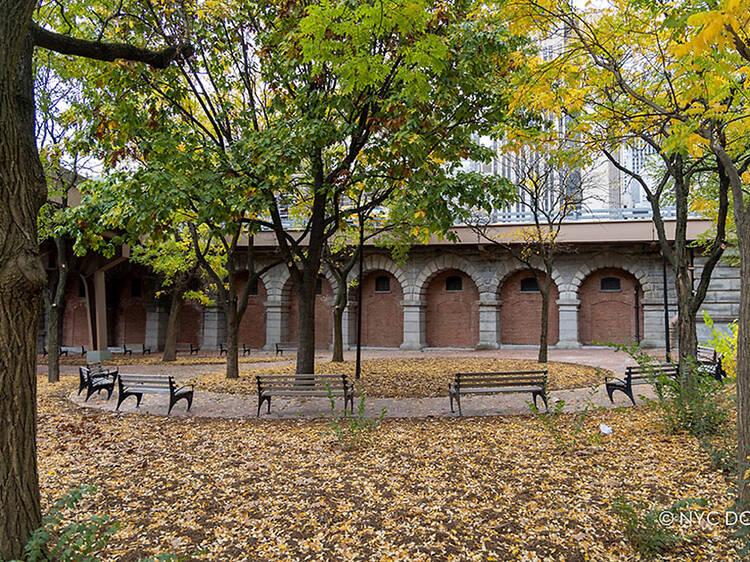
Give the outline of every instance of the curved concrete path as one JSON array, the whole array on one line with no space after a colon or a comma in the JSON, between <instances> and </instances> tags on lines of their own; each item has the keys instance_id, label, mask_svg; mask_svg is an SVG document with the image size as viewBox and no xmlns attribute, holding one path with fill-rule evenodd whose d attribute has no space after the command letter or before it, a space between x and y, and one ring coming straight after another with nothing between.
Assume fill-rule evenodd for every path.
<instances>
[{"instance_id":1,"label":"curved concrete path","mask_svg":"<svg viewBox=\"0 0 750 562\"><path fill-rule=\"evenodd\" d=\"M199 391L195 394L192 411L186 413L184 401L173 408L172 416L183 416L217 418L243 418L256 417L258 397L251 395L233 395ZM419 398L367 398L366 410L367 416L377 416L385 406L387 418L421 418L433 416L458 416L451 413L446 389L446 396ZM363 359L389 358L485 357L523 359L534 359L538 350L527 347L484 351L452 350L401 351L397 350L363 350ZM491 396L469 396L462 399L463 416L513 415L529 414L530 394L507 394ZM558 349L550 348L548 360L583 364L608 369L616 373L623 373L625 366L632 363L626 354L614 352L607 348ZM328 399L296 399L274 398L270 414L261 412L261 419L319 418L331 415ZM610 403L602 384L592 396L590 388L551 391L550 406L557 400L565 400L565 411L581 410L589 402L595 406L608 408L630 406L630 401L621 393L615 393L615 405ZM173 374L180 382L198 376L223 370L224 364L198 365L122 365L119 370L124 373ZM167 414L168 398L158 395L145 395L140 408L135 409L135 398L130 398L119 408L122 413L144 413L163 416ZM76 405L113 411L116 405L116 391L110 402L94 395L87 403L73 393L71 399ZM241 370L287 365L292 362L288 359L277 362L251 363L240 364ZM647 384L636 388L636 394L654 398L654 392ZM327 353L317 353L316 361L328 361L331 356ZM77 373L77 366L65 365L62 370ZM347 352L344 359L352 361L354 352ZM337 410L343 407L340 398L336 403ZM657 350L653 350L655 356L664 355ZM46 365L40 365L40 371L46 371Z\"/></svg>"},{"instance_id":2,"label":"curved concrete path","mask_svg":"<svg viewBox=\"0 0 750 562\"><path fill-rule=\"evenodd\" d=\"M174 407L171 416L186 417L227 418L231 419L256 417L257 407L257 397L252 395L235 395L196 391L191 412L186 412L184 400ZM388 418L457 417L457 413L451 413L447 395L439 397L417 398L368 398L365 409L366 415L376 418L384 407ZM463 416L485 416L529 414L530 394L505 394L492 396L467 396L462 399ZM260 419L279 419L320 418L330 416L330 402L324 398L297 399L274 398L270 414L264 404ZM590 389L576 389L552 391L550 397L550 408L556 400L565 400L564 411L575 411L583 409L587 403L604 408L631 406L630 401L621 393L615 393L615 404L610 404L603 385L598 387L592 396ZM144 395L140 408L135 408L136 398L128 398L120 407L121 413L137 413L163 416L167 413L168 397L161 395ZM76 405L114 412L117 403L116 391L108 402L105 393L101 396L94 395L87 403L73 392L70 398ZM652 389L644 385L637 389L638 393L650 397L654 396ZM343 407L342 399L336 399L337 412ZM355 409L359 405L355 399Z\"/></svg>"}]
</instances>

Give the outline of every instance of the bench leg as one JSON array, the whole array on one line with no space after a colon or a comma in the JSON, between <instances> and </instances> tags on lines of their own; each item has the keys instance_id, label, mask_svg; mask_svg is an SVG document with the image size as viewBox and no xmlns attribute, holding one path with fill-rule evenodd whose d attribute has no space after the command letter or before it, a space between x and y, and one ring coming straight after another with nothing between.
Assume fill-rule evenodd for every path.
<instances>
[{"instance_id":1,"label":"bench leg","mask_svg":"<svg viewBox=\"0 0 750 562\"><path fill-rule=\"evenodd\" d=\"M537 402L537 397L541 398L545 406L545 410L548 411L548 402L547 398L545 394L540 392L534 392L533 395L533 399L535 407L538 409Z\"/></svg>"},{"instance_id":2,"label":"bench leg","mask_svg":"<svg viewBox=\"0 0 750 562\"><path fill-rule=\"evenodd\" d=\"M455 398L458 408L459 417L460 416L462 416L462 412L460 398L460 396L457 392Z\"/></svg>"},{"instance_id":3,"label":"bench leg","mask_svg":"<svg viewBox=\"0 0 750 562\"><path fill-rule=\"evenodd\" d=\"M118 412L120 406L124 401L124 400L130 396L135 396L137 400L137 404L136 407L138 408L140 407L140 403L142 399L142 393L126 392L118 394L118 403L116 409Z\"/></svg>"},{"instance_id":4,"label":"bench leg","mask_svg":"<svg viewBox=\"0 0 750 562\"><path fill-rule=\"evenodd\" d=\"M449 397L451 413L454 413L454 400L453 395L449 390Z\"/></svg>"},{"instance_id":5,"label":"bench leg","mask_svg":"<svg viewBox=\"0 0 750 562\"><path fill-rule=\"evenodd\" d=\"M168 417L173 408L180 400L184 399L187 403L187 407L186 411L189 411L192 405L193 394L192 393L188 394L183 394L175 398L170 395L170 402L168 410Z\"/></svg>"},{"instance_id":6,"label":"bench leg","mask_svg":"<svg viewBox=\"0 0 750 562\"><path fill-rule=\"evenodd\" d=\"M618 390L624 393L631 401L634 407L636 405L633 394L632 386L627 387L615 386L607 386L606 388L609 396L610 401L614 404L613 395L614 391Z\"/></svg>"},{"instance_id":7,"label":"bench leg","mask_svg":"<svg viewBox=\"0 0 750 562\"><path fill-rule=\"evenodd\" d=\"M606 384L605 387L609 398L611 403L614 403L613 397L613 393L615 389L615 387L611 386L608 384Z\"/></svg>"},{"instance_id":8,"label":"bench leg","mask_svg":"<svg viewBox=\"0 0 750 562\"><path fill-rule=\"evenodd\" d=\"M271 413L270 412L271 401L270 396L265 396L261 397L259 396L258 408L257 413L257 417L261 416L260 415L260 411L264 402L267 402L267 413Z\"/></svg>"},{"instance_id":9,"label":"bench leg","mask_svg":"<svg viewBox=\"0 0 750 562\"><path fill-rule=\"evenodd\" d=\"M636 405L633 394L633 390L632 386L630 386L624 391L625 393L630 399L634 407Z\"/></svg>"}]
</instances>

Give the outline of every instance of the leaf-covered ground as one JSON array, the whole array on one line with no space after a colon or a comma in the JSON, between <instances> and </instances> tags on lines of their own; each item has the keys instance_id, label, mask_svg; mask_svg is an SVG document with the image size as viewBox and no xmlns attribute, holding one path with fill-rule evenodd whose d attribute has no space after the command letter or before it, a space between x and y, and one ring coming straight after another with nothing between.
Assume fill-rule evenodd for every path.
<instances>
[{"instance_id":1,"label":"leaf-covered ground","mask_svg":"<svg viewBox=\"0 0 750 562\"><path fill-rule=\"evenodd\" d=\"M530 416L386 421L367 447L347 452L337 447L325 421L281 421L166 418L135 414L122 415L76 408L65 397L76 384L71 376L54 386L40 380L38 445L44 506L68 489L84 483L97 486L97 492L81 504L80 516L108 514L122 523L104 559L126 561L166 551L191 559L238 560L630 560L639 559L624 537L621 523L609 510L618 495L665 507L684 497L706 498L709 509L725 510L728 480L712 468L695 438L661 433L655 414L642 408L590 413L582 431L595 436L602 421L615 429L598 443L567 451L560 449L538 421ZM664 557L673 560L732 560L730 535L724 527L690 528L692 536ZM573 417L562 415L565 424L572 425Z\"/></svg>"},{"instance_id":2,"label":"leaf-covered ground","mask_svg":"<svg viewBox=\"0 0 750 562\"><path fill-rule=\"evenodd\" d=\"M501 359L474 357L438 357L434 358L371 359L362 361L362 376L357 386L365 391L368 396L396 398L431 397L447 395L448 384L456 372L502 371L547 369L549 373L548 383L550 390L585 387L603 383L605 374L611 375L611 371L603 370L598 371L593 367L569 363L551 362L544 365L532 360L516 359ZM273 368L264 368L240 372L240 379L228 380L223 373L216 373L196 378L192 381L198 389L215 392L235 394L257 394L256 373L295 373L295 365L285 365ZM342 363L316 362L316 373L345 373L354 381L355 362L347 361Z\"/></svg>"}]
</instances>

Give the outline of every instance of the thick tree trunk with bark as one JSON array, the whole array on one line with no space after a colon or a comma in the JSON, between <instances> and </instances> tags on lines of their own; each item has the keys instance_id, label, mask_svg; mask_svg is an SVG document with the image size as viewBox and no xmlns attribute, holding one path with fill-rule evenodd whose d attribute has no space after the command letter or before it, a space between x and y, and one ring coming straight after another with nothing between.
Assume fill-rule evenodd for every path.
<instances>
[{"instance_id":1,"label":"thick tree trunk with bark","mask_svg":"<svg viewBox=\"0 0 750 562\"><path fill-rule=\"evenodd\" d=\"M333 349L332 362L344 362L343 351L343 316L345 305L340 304L337 296L337 301L333 309L333 321L334 325L333 342Z\"/></svg>"},{"instance_id":2,"label":"thick tree trunk with bark","mask_svg":"<svg viewBox=\"0 0 750 562\"><path fill-rule=\"evenodd\" d=\"M34 135L34 105L31 64L33 48L27 29L36 3L26 0L0 0L0 202L0 341L0 559L21 558L23 549L31 531L40 526L41 516L36 457L36 343L42 292L46 284L46 276L39 257L37 234L37 218L39 209L46 199L45 177L36 149Z\"/></svg>"},{"instance_id":3,"label":"thick tree trunk with bark","mask_svg":"<svg viewBox=\"0 0 750 562\"><path fill-rule=\"evenodd\" d=\"M157 67L165 67L177 56L190 54L191 46L169 47L158 52L126 45L110 45L97 41L86 41L49 32L33 24L31 18L38 3L31 0L0 0L0 202L0 348L0 559L21 559L30 532L40 525L41 515L36 458L36 340L42 292L46 285L46 275L39 258L37 231L38 211L47 198L45 175L36 148L35 136L32 61L34 45L71 54L106 60L125 58L142 61Z\"/></svg>"},{"instance_id":4,"label":"thick tree trunk with bark","mask_svg":"<svg viewBox=\"0 0 750 562\"><path fill-rule=\"evenodd\" d=\"M59 364L62 333L62 325L66 303L65 298L69 267L65 240L60 237L55 237L55 243L57 254L57 280L52 297L49 301L47 310L49 323L48 340L48 382L54 383L59 381L60 373Z\"/></svg>"},{"instance_id":5,"label":"thick tree trunk with bark","mask_svg":"<svg viewBox=\"0 0 750 562\"><path fill-rule=\"evenodd\" d=\"M683 400L687 402L695 388L697 375L694 371L697 349L697 335L694 308L697 304L693 295L693 285L689 270L684 266L677 269L676 282L678 301L678 336L681 389Z\"/></svg>"},{"instance_id":6,"label":"thick tree trunk with bark","mask_svg":"<svg viewBox=\"0 0 750 562\"><path fill-rule=\"evenodd\" d=\"M170 307L165 340L165 345L162 360L164 362L169 362L176 361L176 351L179 320L181 308L182 292L179 288L175 287L172 292Z\"/></svg>"},{"instance_id":7,"label":"thick tree trunk with bark","mask_svg":"<svg viewBox=\"0 0 750 562\"><path fill-rule=\"evenodd\" d=\"M231 379L239 378L238 359L238 332L240 319L237 312L237 307L236 298L230 298L225 309L227 334L226 332L226 344L227 348L226 357L226 378Z\"/></svg>"},{"instance_id":8,"label":"thick tree trunk with bark","mask_svg":"<svg viewBox=\"0 0 750 562\"><path fill-rule=\"evenodd\" d=\"M304 270L301 282L298 286L298 340L297 345L298 349L297 358L296 372L306 374L314 373L315 333L315 287L318 276Z\"/></svg>"},{"instance_id":9,"label":"thick tree trunk with bark","mask_svg":"<svg viewBox=\"0 0 750 562\"><path fill-rule=\"evenodd\" d=\"M48 382L53 383L59 382L60 372L60 336L62 325L62 320L63 314L59 307L53 302L48 309L48 319L49 323L48 334Z\"/></svg>"},{"instance_id":10,"label":"thick tree trunk with bark","mask_svg":"<svg viewBox=\"0 0 750 562\"><path fill-rule=\"evenodd\" d=\"M738 422L737 426L738 436L738 457L740 481L740 500L745 507L750 507L750 483L744 479L744 474L750 466L750 283L742 282L741 287L737 350L737 392ZM741 278L745 280L750 279L750 220L746 215L743 220L737 220L737 231L740 249L741 261Z\"/></svg>"},{"instance_id":11,"label":"thick tree trunk with bark","mask_svg":"<svg viewBox=\"0 0 750 562\"><path fill-rule=\"evenodd\" d=\"M546 275L543 285L540 287L542 299L541 314L541 326L538 359L538 363L547 363L548 359L548 341L549 319L549 299L550 295L552 278L549 272Z\"/></svg>"}]
</instances>

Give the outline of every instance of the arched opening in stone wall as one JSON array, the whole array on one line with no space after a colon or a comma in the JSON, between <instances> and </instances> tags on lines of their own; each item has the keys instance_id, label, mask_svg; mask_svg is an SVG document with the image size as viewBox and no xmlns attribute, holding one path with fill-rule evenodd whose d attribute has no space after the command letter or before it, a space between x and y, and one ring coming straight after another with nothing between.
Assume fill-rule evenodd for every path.
<instances>
[{"instance_id":1,"label":"arched opening in stone wall","mask_svg":"<svg viewBox=\"0 0 750 562\"><path fill-rule=\"evenodd\" d=\"M402 306L403 296L402 287L396 278L389 272L382 270L368 272L363 280L362 345L370 347L384 347L395 348L400 346L403 341L403 310ZM352 343L356 343L356 332L351 339ZM356 300L356 289L353 296Z\"/></svg>"},{"instance_id":2,"label":"arched opening in stone wall","mask_svg":"<svg viewBox=\"0 0 750 562\"><path fill-rule=\"evenodd\" d=\"M243 344L249 347L260 349L266 344L266 318L265 303L267 296L265 285L261 279L256 279L250 289L248 300L247 307L239 326L238 333L238 344L241 352ZM243 273L236 281L238 295L241 295L244 290L248 277L247 273Z\"/></svg>"},{"instance_id":3,"label":"arched opening in stone wall","mask_svg":"<svg viewBox=\"0 0 750 562\"><path fill-rule=\"evenodd\" d=\"M333 314L332 307L334 300L333 288L326 278L320 275L316 288L315 311L315 348L320 349L327 349L332 345ZM283 311L286 327L286 337L285 342L292 343L297 343L298 318L297 291L294 282L289 278L283 292L285 304Z\"/></svg>"},{"instance_id":4,"label":"arched opening in stone wall","mask_svg":"<svg viewBox=\"0 0 750 562\"><path fill-rule=\"evenodd\" d=\"M578 297L580 302L578 326L580 342L585 345L593 345L611 342L619 344L629 344L643 338L643 296L642 289L638 281L631 273L619 268L604 268L592 272L584 279L579 288Z\"/></svg>"},{"instance_id":5,"label":"arched opening in stone wall","mask_svg":"<svg viewBox=\"0 0 750 562\"><path fill-rule=\"evenodd\" d=\"M499 297L501 302L500 317L500 334L501 344L516 345L538 345L541 333L541 318L542 296L533 273L528 270L521 270L510 275L502 284L499 291ZM555 345L559 339L559 311L557 301L559 297L558 289L553 280L551 288L548 318L548 345ZM543 272L538 271L539 283L544 283L546 276Z\"/></svg>"},{"instance_id":6,"label":"arched opening in stone wall","mask_svg":"<svg viewBox=\"0 0 750 562\"><path fill-rule=\"evenodd\" d=\"M428 347L442 347L473 348L478 344L479 329L478 290L476 285L469 275L459 270L452 269L439 272L429 281L425 295L426 300L425 323L426 343Z\"/></svg>"}]
</instances>

